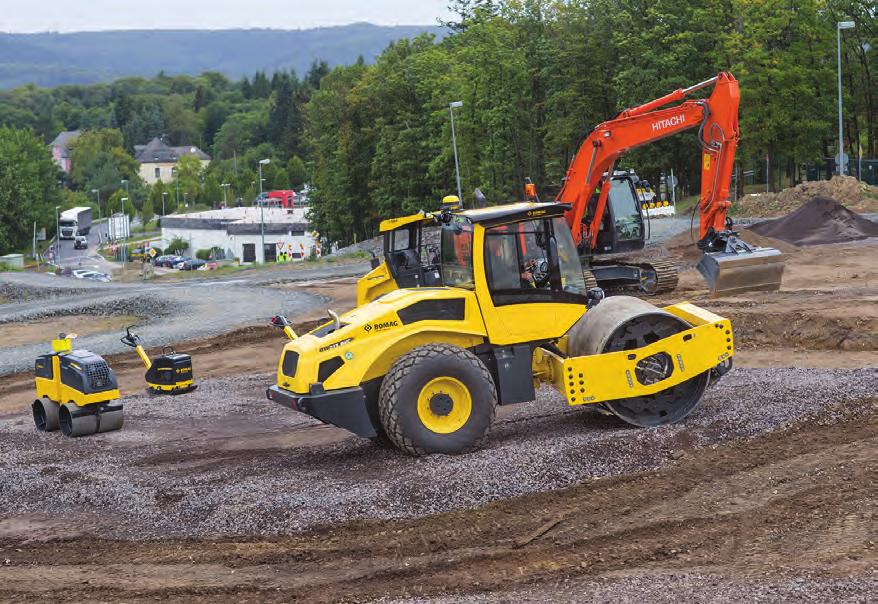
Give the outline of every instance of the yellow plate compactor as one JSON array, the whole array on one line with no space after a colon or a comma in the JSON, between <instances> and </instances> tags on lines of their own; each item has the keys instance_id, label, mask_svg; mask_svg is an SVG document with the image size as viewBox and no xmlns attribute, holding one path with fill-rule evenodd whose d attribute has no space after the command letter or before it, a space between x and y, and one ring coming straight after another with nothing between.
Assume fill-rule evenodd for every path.
<instances>
[{"instance_id":1,"label":"yellow plate compactor","mask_svg":"<svg viewBox=\"0 0 878 604\"><path fill-rule=\"evenodd\" d=\"M144 376L151 394L169 394L174 395L187 393L196 389L198 385L194 384L192 363L190 354L181 353L165 348L162 355L152 360L145 351L142 340L138 335L130 333L131 327L127 327L125 336L120 339L122 343L135 349L148 370Z\"/></svg>"}]
</instances>

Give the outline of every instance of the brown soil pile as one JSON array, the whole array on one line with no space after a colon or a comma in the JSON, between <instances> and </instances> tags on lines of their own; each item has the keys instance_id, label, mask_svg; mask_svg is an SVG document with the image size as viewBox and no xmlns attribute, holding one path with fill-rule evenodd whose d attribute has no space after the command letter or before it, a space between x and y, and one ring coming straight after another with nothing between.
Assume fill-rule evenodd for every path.
<instances>
[{"instance_id":1,"label":"brown soil pile","mask_svg":"<svg viewBox=\"0 0 878 604\"><path fill-rule=\"evenodd\" d=\"M828 181L824 180L805 182L778 193L764 193L745 196L733 206L735 215L763 217L781 216L790 212L816 197L829 197L860 213L871 213L878 212L878 187L870 186L851 176L836 176Z\"/></svg>"},{"instance_id":2,"label":"brown soil pile","mask_svg":"<svg viewBox=\"0 0 878 604\"><path fill-rule=\"evenodd\" d=\"M669 239L664 245L670 255L684 262L697 262L703 254L696 244L698 240L698 232L697 228L689 232L683 232ZM751 245L761 247L769 247L777 249L785 254L790 254L796 252L798 248L792 244L759 234L747 229L738 229L740 239Z\"/></svg>"},{"instance_id":3,"label":"brown soil pile","mask_svg":"<svg viewBox=\"0 0 878 604\"><path fill-rule=\"evenodd\" d=\"M827 197L815 197L784 217L759 223L749 227L752 232L802 246L847 242L878 236L878 223L869 220L846 208L835 200Z\"/></svg>"}]
</instances>

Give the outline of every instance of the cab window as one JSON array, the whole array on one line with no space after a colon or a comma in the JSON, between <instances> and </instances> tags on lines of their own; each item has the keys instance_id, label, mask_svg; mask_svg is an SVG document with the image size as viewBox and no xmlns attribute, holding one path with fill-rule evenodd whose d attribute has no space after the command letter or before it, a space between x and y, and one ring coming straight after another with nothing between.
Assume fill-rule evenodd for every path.
<instances>
[{"instance_id":1,"label":"cab window","mask_svg":"<svg viewBox=\"0 0 878 604\"><path fill-rule=\"evenodd\" d=\"M612 179L609 195L614 217L614 230L617 241L639 240L642 236L642 223L640 205L632 191L632 187L628 179Z\"/></svg>"},{"instance_id":2,"label":"cab window","mask_svg":"<svg viewBox=\"0 0 878 604\"><path fill-rule=\"evenodd\" d=\"M489 290L496 305L530 302L568 302L582 303L585 295L585 283L575 246L568 228L562 219L527 221L488 228L485 233L485 264Z\"/></svg>"},{"instance_id":3,"label":"cab window","mask_svg":"<svg viewBox=\"0 0 878 604\"><path fill-rule=\"evenodd\" d=\"M442 283L446 286L474 290L474 282L472 258L473 228L469 222L460 217L454 217L451 222L442 226L441 233L441 267Z\"/></svg>"}]
</instances>

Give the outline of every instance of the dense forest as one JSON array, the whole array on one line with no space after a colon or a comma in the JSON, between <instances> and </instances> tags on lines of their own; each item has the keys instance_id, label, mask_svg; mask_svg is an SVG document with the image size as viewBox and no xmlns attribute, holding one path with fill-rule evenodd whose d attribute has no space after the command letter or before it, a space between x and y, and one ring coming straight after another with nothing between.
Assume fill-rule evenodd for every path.
<instances>
[{"instance_id":1,"label":"dense forest","mask_svg":"<svg viewBox=\"0 0 878 604\"><path fill-rule=\"evenodd\" d=\"M285 71L262 73L234 81L214 71L198 75L119 79L111 83L46 89L28 86L0 94L0 190L0 248L26 245L31 219L46 223L54 205L95 201L98 190L103 211L120 209L120 180L128 180L132 205L125 210L153 215L160 206L162 185L150 189L138 182L132 148L162 134L170 144L196 144L214 157L206 172L195 165L180 165L180 184L184 203L212 204L222 199L221 183L231 183L229 195L251 203L257 190L257 160L267 157L266 187L287 188L310 184L313 221L326 239L344 243L373 235L382 217L431 207L456 188L448 103L462 100L455 119L465 202L478 186L493 203L519 197L524 177L531 177L543 191L559 183L581 140L594 126L622 109L730 69L742 88L740 166L768 171L771 182L800 179L803 166L833 156L837 152L836 21L853 20L856 28L842 32L845 145L849 154L878 155L878 118L875 4L868 0L584 0L456 0L448 35L440 40L428 34L392 43L371 65L363 60L332 69L320 62L301 74ZM699 156L694 132L632 152L622 164L650 177L673 168L685 189L697 190ZM45 146L60 130L86 129L74 151L72 175L58 187L46 185ZM17 170L23 160L34 164Z\"/></svg>"}]
</instances>

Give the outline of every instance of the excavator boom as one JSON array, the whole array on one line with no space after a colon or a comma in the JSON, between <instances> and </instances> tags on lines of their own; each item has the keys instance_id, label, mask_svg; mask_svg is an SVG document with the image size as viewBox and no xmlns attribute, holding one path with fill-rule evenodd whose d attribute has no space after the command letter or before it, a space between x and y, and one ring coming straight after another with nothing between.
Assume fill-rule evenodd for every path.
<instances>
[{"instance_id":1,"label":"excavator boom","mask_svg":"<svg viewBox=\"0 0 878 604\"><path fill-rule=\"evenodd\" d=\"M623 111L615 118L599 124L583 143L568 170L564 185L555 200L572 205L566 216L576 243L587 252L595 250L607 205L615 163L623 154L633 149L697 127L702 150L701 163L701 192L698 208L700 217L698 247L705 252L697 268L707 281L713 295L756 289L779 290L784 265L782 253L773 248L756 248L739 240L727 216L730 207L729 192L738 137L738 110L740 94L737 82L731 73L723 72L715 77L685 89L681 89L639 106ZM687 99L693 92L713 86L708 99Z\"/></svg>"}]
</instances>

